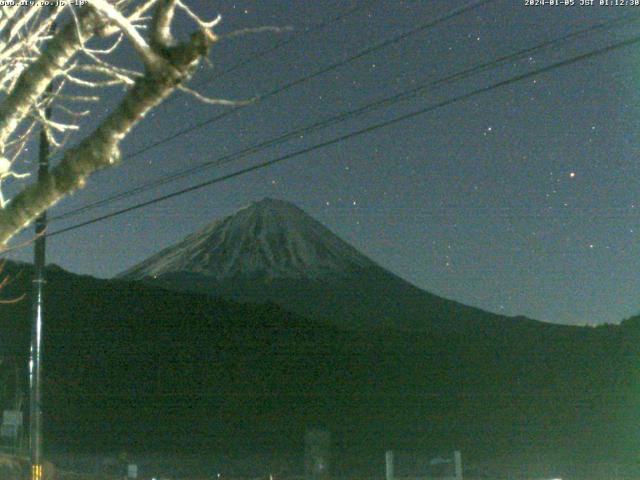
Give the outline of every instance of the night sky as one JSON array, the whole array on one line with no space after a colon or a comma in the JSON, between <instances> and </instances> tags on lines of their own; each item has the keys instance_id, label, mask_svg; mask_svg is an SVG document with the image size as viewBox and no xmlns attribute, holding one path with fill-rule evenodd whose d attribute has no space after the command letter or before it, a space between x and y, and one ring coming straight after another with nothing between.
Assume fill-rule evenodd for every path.
<instances>
[{"instance_id":1,"label":"night sky","mask_svg":"<svg viewBox=\"0 0 640 480\"><path fill-rule=\"evenodd\" d=\"M640 312L640 197L638 152L640 148L640 45L634 45L529 78L222 183L51 238L48 244L48 260L74 272L109 278L215 219L266 196L292 201L378 263L427 291L490 311L560 323L580 324L615 323ZM125 161L120 167L96 174L85 189L51 211L53 216L100 199L368 103L616 17L640 14L640 7L524 6L524 0L496 0L311 80ZM292 31L225 38L212 50L213 69L200 70L193 82L206 95L239 100L255 97L429 21L469 2L457 0L433 1L215 1L193 3L207 18L221 12L223 21L218 34L265 25L292 27ZM405 102L386 107L228 164L50 225L51 231L363 128L509 78L640 34L640 19L570 41L556 42L551 48L459 82L451 82ZM123 143L124 156L184 128L227 111L228 107L205 105L183 94L179 94L151 114ZM294 35L298 37L284 47L211 82L210 78ZM304 31L357 5L361 8L324 28ZM96 111L106 113L121 92L115 88ZM23 249L12 258L29 259L32 253ZM185 33L189 22L180 19L180 29Z\"/></svg>"}]
</instances>

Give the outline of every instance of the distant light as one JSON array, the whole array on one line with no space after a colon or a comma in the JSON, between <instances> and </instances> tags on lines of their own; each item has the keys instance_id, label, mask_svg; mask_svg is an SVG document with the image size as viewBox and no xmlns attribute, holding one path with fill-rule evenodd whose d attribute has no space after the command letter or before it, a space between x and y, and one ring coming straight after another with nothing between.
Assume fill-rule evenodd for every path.
<instances>
[{"instance_id":1,"label":"distant light","mask_svg":"<svg viewBox=\"0 0 640 480\"><path fill-rule=\"evenodd\" d=\"M574 172L570 172L569 176L570 178L574 178L576 177L576 173ZM553 480L562 480L560 479L550 479Z\"/></svg>"}]
</instances>

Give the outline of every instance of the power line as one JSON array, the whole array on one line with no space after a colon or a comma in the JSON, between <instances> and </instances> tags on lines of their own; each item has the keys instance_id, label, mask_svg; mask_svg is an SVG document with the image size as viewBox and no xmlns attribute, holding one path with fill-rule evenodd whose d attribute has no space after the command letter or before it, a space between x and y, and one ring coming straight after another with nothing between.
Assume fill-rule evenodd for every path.
<instances>
[{"instance_id":1,"label":"power line","mask_svg":"<svg viewBox=\"0 0 640 480\"><path fill-rule=\"evenodd\" d=\"M285 84L267 93L257 97L256 101L263 101L319 76L339 68L367 55L383 49L391 45L399 42L415 34L419 33L462 14L480 7L496 0L475 0L461 7L455 8L431 21L389 39L366 48L355 54L305 76ZM123 157L124 161L138 156L158 146L173 140L185 134L211 124L247 107L249 105L242 105L230 109L224 112L163 138L137 150Z\"/></svg>"},{"instance_id":2,"label":"power line","mask_svg":"<svg viewBox=\"0 0 640 480\"><path fill-rule=\"evenodd\" d=\"M64 233L135 210L172 198L255 171L260 170L284 161L368 133L407 120L411 119L432 111L511 84L570 65L632 45L640 44L640 35L600 49L578 55L568 59L560 61L539 69L512 77L508 79L477 89L465 94L446 100L407 114L382 122L361 129L282 156L277 158L248 167L171 193L160 196L148 201L143 202L67 227L57 230L46 235L48 237Z\"/></svg>"},{"instance_id":3,"label":"power line","mask_svg":"<svg viewBox=\"0 0 640 480\"><path fill-rule=\"evenodd\" d=\"M223 165L285 142L292 138L331 126L378 108L407 100L443 84L468 78L473 75L498 67L512 61L517 60L563 42L580 37L598 30L604 29L640 18L640 14L636 14L593 25L583 29L544 42L536 46L510 54L502 56L496 59L464 70L437 80L421 84L411 89L376 101L365 105L357 109L345 112L296 130L285 133L271 139L223 156L174 173L168 176L110 196L53 217L50 220L59 220L71 217L83 212L129 197L191 175L211 167Z\"/></svg>"}]
</instances>

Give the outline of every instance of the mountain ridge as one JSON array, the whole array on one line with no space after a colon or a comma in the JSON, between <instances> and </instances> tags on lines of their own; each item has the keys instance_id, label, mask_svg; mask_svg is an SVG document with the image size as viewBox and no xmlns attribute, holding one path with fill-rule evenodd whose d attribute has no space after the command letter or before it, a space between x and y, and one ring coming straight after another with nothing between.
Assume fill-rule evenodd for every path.
<instances>
[{"instance_id":1,"label":"mountain ridge","mask_svg":"<svg viewBox=\"0 0 640 480\"><path fill-rule=\"evenodd\" d=\"M464 331L492 329L496 324L521 323L543 323L522 316L508 317L488 312L425 291L389 271L364 255L298 207L286 201L267 198L239 209L232 214L212 222L174 245L164 249L119 275L115 278L144 281L170 289L208 294L243 302L261 303L270 301L307 318L327 321L351 329L390 328L404 330L446 329Z\"/></svg>"},{"instance_id":2,"label":"mountain ridge","mask_svg":"<svg viewBox=\"0 0 640 480\"><path fill-rule=\"evenodd\" d=\"M143 276L157 276L171 272L184 271L206 275L219 281L227 277L244 276L251 278L326 278L354 268L372 267L376 264L346 242L336 236L323 225L291 203L266 197L238 210L233 214L214 221L174 245L164 249L141 263L120 274L116 278L139 278Z\"/></svg>"},{"instance_id":3,"label":"mountain ridge","mask_svg":"<svg viewBox=\"0 0 640 480\"><path fill-rule=\"evenodd\" d=\"M463 450L467 464L506 455L516 461L528 462L525 453L534 451L563 478L605 479L589 470L616 454L632 467L637 457L637 367L640 327L636 317L622 325L603 328L571 327L551 324L512 322L513 328L495 328L475 335L453 331L407 333L394 330L353 332L329 323L311 322L276 305L239 304L211 296L160 289L145 282L91 278L52 268L47 270L43 354L46 359L45 392L45 439L64 449L160 449L183 452L256 448L288 452L299 446L306 427L320 422L329 428L337 442L336 459L345 471L362 473L362 465L376 465L385 448ZM14 279L4 290L5 299L27 294L25 301L4 305L0 312L0 357L16 357L26 384L30 327L31 266L7 263L4 273ZM584 464L584 474L570 476L576 458Z\"/></svg>"}]
</instances>

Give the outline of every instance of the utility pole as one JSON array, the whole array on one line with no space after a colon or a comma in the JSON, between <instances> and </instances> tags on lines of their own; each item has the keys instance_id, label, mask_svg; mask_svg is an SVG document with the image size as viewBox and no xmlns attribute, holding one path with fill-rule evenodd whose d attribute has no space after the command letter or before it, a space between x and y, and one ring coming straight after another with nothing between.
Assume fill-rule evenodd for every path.
<instances>
[{"instance_id":1,"label":"utility pole","mask_svg":"<svg viewBox=\"0 0 640 480\"><path fill-rule=\"evenodd\" d=\"M47 210L46 210L35 221L34 267L33 286L31 343L29 369L30 394L29 437L29 445L31 469L31 480L43 480L42 439L42 396L41 379L42 357L42 327L43 320L46 249ZM46 181L49 175L49 163L50 149L49 140L46 133L45 126L41 126L39 143L37 181ZM52 114L51 102L45 108L44 115L45 121L51 118ZM50 82L46 90L46 95L51 95L53 91L53 86ZM51 34L57 29L54 21L49 28ZM50 7L51 11L55 8L52 3Z\"/></svg>"},{"instance_id":2,"label":"utility pole","mask_svg":"<svg viewBox=\"0 0 640 480\"><path fill-rule=\"evenodd\" d=\"M45 211L35 221L34 269L33 282L32 319L30 358L29 369L30 393L30 444L31 480L43 480L42 443L41 375L42 361L42 331L44 300L46 245L47 212ZM39 156L37 177L39 181L46 180L49 174L49 156L50 152L49 143L44 127L41 127L39 139ZM51 106L45 108L45 119L49 119L51 115ZM51 86L47 90L48 94L52 92Z\"/></svg>"},{"instance_id":3,"label":"utility pole","mask_svg":"<svg viewBox=\"0 0 640 480\"><path fill-rule=\"evenodd\" d=\"M394 455L393 451L389 450L385 452L385 458L386 472L385 479L388 480L394 480Z\"/></svg>"},{"instance_id":4,"label":"utility pole","mask_svg":"<svg viewBox=\"0 0 640 480\"><path fill-rule=\"evenodd\" d=\"M463 478L462 461L461 452L459 451L455 451L454 454L454 463L455 479L458 480L462 480Z\"/></svg>"}]
</instances>

